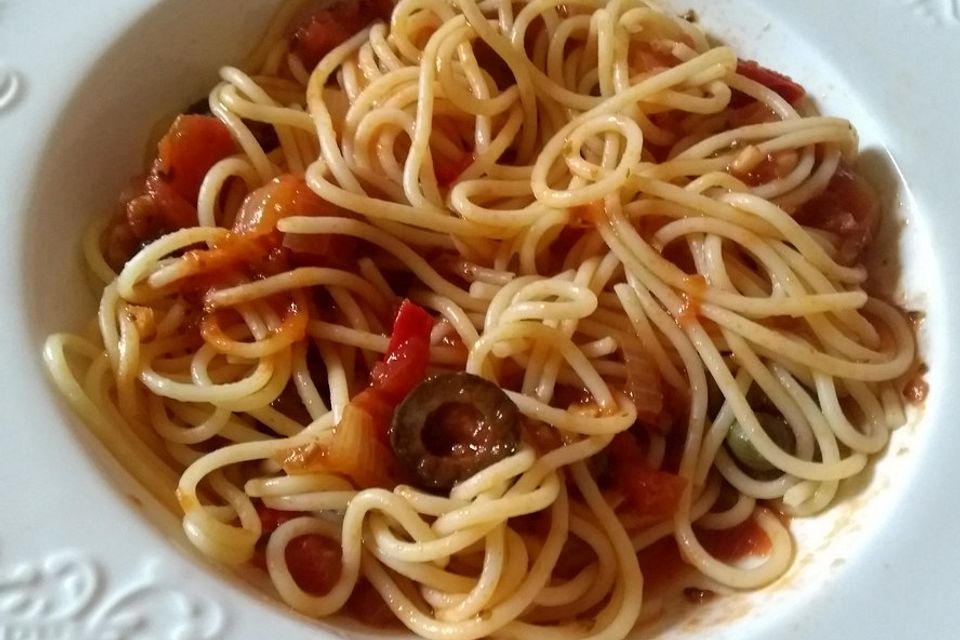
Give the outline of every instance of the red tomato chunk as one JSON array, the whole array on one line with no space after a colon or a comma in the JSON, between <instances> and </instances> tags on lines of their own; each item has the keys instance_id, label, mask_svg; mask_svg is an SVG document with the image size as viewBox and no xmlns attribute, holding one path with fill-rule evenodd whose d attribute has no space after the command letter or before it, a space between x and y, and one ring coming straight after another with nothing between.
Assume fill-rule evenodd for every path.
<instances>
[{"instance_id":1,"label":"red tomato chunk","mask_svg":"<svg viewBox=\"0 0 960 640\"><path fill-rule=\"evenodd\" d=\"M676 511L686 483L685 479L672 473L650 468L643 458L642 451L632 435L622 432L616 436L608 449L613 465L615 484L632 508L641 516L664 519L673 515Z\"/></svg>"},{"instance_id":2,"label":"red tomato chunk","mask_svg":"<svg viewBox=\"0 0 960 640\"><path fill-rule=\"evenodd\" d=\"M331 5L327 3L314 3L312 10L307 10L299 20L295 20L292 28L291 51L298 56L307 70L312 70L324 56L375 20L389 20L393 7L392 0L341 0Z\"/></svg>"},{"instance_id":3,"label":"red tomato chunk","mask_svg":"<svg viewBox=\"0 0 960 640\"><path fill-rule=\"evenodd\" d=\"M324 595L335 585L340 576L342 568L342 553L339 543L325 536L317 534L308 534L291 539L285 550L285 558L292 576L300 588L313 595Z\"/></svg>"},{"instance_id":4,"label":"red tomato chunk","mask_svg":"<svg viewBox=\"0 0 960 640\"><path fill-rule=\"evenodd\" d=\"M870 186L853 170L842 165L837 171L823 193L802 205L794 215L795 219L801 224L826 231L837 236L837 260L842 264L851 265L856 263L872 240L879 221L879 211L877 199Z\"/></svg>"},{"instance_id":5,"label":"red tomato chunk","mask_svg":"<svg viewBox=\"0 0 960 640\"><path fill-rule=\"evenodd\" d=\"M103 239L105 258L114 269L120 269L141 245L170 232L197 224L197 201L203 178L213 165L237 151L236 146L227 128L216 118L200 115L180 115L158 144L158 154L148 174L134 184L121 196L120 213L107 230Z\"/></svg>"},{"instance_id":6,"label":"red tomato chunk","mask_svg":"<svg viewBox=\"0 0 960 640\"><path fill-rule=\"evenodd\" d=\"M767 68L752 60L739 60L737 67L737 73L761 84L777 93L789 103L794 104L806 95L804 87L785 75Z\"/></svg>"},{"instance_id":7,"label":"red tomato chunk","mask_svg":"<svg viewBox=\"0 0 960 640\"><path fill-rule=\"evenodd\" d=\"M429 359L429 343L433 322L432 317L424 310L408 300L404 300L396 316L386 356L375 365L371 374L371 388L383 396L390 403L396 406L418 384L424 379Z\"/></svg>"}]
</instances>

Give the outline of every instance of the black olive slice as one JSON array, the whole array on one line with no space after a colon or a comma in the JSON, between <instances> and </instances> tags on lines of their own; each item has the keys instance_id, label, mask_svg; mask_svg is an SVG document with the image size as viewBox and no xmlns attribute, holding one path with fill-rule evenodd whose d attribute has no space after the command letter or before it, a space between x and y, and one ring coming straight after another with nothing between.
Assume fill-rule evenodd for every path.
<instances>
[{"instance_id":1,"label":"black olive slice","mask_svg":"<svg viewBox=\"0 0 960 640\"><path fill-rule=\"evenodd\" d=\"M478 376L462 373L435 376L418 385L396 409L390 428L390 443L397 457L417 478L421 487L430 490L447 490L496 462L516 452L521 441L518 408L498 386Z\"/></svg>"}]
</instances>

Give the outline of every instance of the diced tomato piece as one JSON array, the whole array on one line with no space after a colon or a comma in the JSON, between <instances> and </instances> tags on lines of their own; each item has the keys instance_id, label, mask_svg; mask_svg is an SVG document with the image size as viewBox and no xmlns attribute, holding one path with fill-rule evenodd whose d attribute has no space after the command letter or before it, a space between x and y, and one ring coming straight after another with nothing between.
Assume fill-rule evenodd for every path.
<instances>
[{"instance_id":1,"label":"diced tomato piece","mask_svg":"<svg viewBox=\"0 0 960 640\"><path fill-rule=\"evenodd\" d=\"M450 186L457 181L462 174L473 162L475 158L472 154L464 153L460 158L454 161L446 161L443 159L437 159L434 163L434 171L439 186L445 188Z\"/></svg>"},{"instance_id":2,"label":"diced tomato piece","mask_svg":"<svg viewBox=\"0 0 960 640\"><path fill-rule=\"evenodd\" d=\"M757 82L774 91L790 104L794 104L806 95L804 87L785 75L762 66L754 60L738 60L737 73Z\"/></svg>"},{"instance_id":3,"label":"diced tomato piece","mask_svg":"<svg viewBox=\"0 0 960 640\"><path fill-rule=\"evenodd\" d=\"M734 561L749 556L764 556L768 554L771 548L771 542L767 534L760 527L752 516L739 525L728 529L719 530L697 529L697 535L698 539L707 551L715 557L723 561Z\"/></svg>"},{"instance_id":4,"label":"diced tomato piece","mask_svg":"<svg viewBox=\"0 0 960 640\"><path fill-rule=\"evenodd\" d=\"M429 361L429 339L434 320L426 311L408 300L403 300L395 319L387 354L374 367L370 376L370 386L353 398L344 411L343 418L334 430L332 440L322 445L310 444L287 451L282 463L287 473L301 473L323 470L341 474L350 478L360 487L380 486L392 488L398 480L399 472L395 457L389 443L388 431L394 409L414 387L424 379Z\"/></svg>"},{"instance_id":5,"label":"diced tomato piece","mask_svg":"<svg viewBox=\"0 0 960 640\"><path fill-rule=\"evenodd\" d=\"M744 94L735 92L730 104L731 107L734 107L728 116L727 123L732 128L737 128L752 125L778 121L779 119L776 113L765 104L750 99Z\"/></svg>"},{"instance_id":6,"label":"diced tomato piece","mask_svg":"<svg viewBox=\"0 0 960 640\"><path fill-rule=\"evenodd\" d=\"M199 115L181 115L175 121L159 143L157 161L153 173L164 183L170 186L174 193L188 203L195 205L201 184L205 176L213 165L236 151L236 145L229 131L224 124L214 117Z\"/></svg>"},{"instance_id":7,"label":"diced tomato piece","mask_svg":"<svg viewBox=\"0 0 960 640\"><path fill-rule=\"evenodd\" d=\"M317 534L310 534L292 538L285 549L285 558L292 576L301 589L313 595L324 595L337 583L342 569L342 550L337 542L325 536Z\"/></svg>"},{"instance_id":8,"label":"diced tomato piece","mask_svg":"<svg viewBox=\"0 0 960 640\"><path fill-rule=\"evenodd\" d=\"M288 521L303 515L303 513L294 511L283 511L270 508L260 502L256 506L257 513L261 521L262 531L264 535L272 533L280 526Z\"/></svg>"},{"instance_id":9,"label":"diced tomato piece","mask_svg":"<svg viewBox=\"0 0 960 640\"><path fill-rule=\"evenodd\" d=\"M392 329L391 339L388 345L387 355L391 354L404 342L411 338L420 337L428 342L433 326L433 319L428 312L408 299L404 299L401 304L396 315Z\"/></svg>"},{"instance_id":10,"label":"diced tomato piece","mask_svg":"<svg viewBox=\"0 0 960 640\"><path fill-rule=\"evenodd\" d=\"M638 467L629 471L623 471L619 478L619 486L636 511L641 515L659 518L666 518L672 516L677 510L682 493L686 485L685 479L667 472L642 467Z\"/></svg>"},{"instance_id":11,"label":"diced tomato piece","mask_svg":"<svg viewBox=\"0 0 960 640\"><path fill-rule=\"evenodd\" d=\"M661 594L665 588L682 574L685 564L677 546L675 539L671 536L667 536L640 551L637 556L644 580L644 594Z\"/></svg>"},{"instance_id":12,"label":"diced tomato piece","mask_svg":"<svg viewBox=\"0 0 960 640\"><path fill-rule=\"evenodd\" d=\"M214 117L197 115L180 115L158 144L158 154L148 174L140 179L121 196L120 211L103 236L104 254L113 268L119 269L143 243L149 242L166 233L197 224L196 204L200 186L205 175L215 163L235 152L236 146L227 128Z\"/></svg>"},{"instance_id":13,"label":"diced tomato piece","mask_svg":"<svg viewBox=\"0 0 960 640\"><path fill-rule=\"evenodd\" d=\"M193 194L192 199L187 199L181 196L175 188L164 180L162 176L154 172L148 178L146 184L148 194L155 208L158 217L157 224L163 233L197 225L196 205L198 192ZM128 206L128 217L133 214Z\"/></svg>"},{"instance_id":14,"label":"diced tomato piece","mask_svg":"<svg viewBox=\"0 0 960 640\"><path fill-rule=\"evenodd\" d=\"M837 260L842 264L851 265L857 262L873 238L879 219L879 210L876 196L865 180L849 167L840 166L823 193L802 205L794 214L795 219L801 224L826 231L837 235L839 239Z\"/></svg>"},{"instance_id":15,"label":"diced tomato piece","mask_svg":"<svg viewBox=\"0 0 960 640\"><path fill-rule=\"evenodd\" d=\"M652 123L658 127L671 133L674 138L680 138L687 134L686 126L689 115L687 112L677 109L671 109L664 111L651 114L648 116Z\"/></svg>"},{"instance_id":16,"label":"diced tomato piece","mask_svg":"<svg viewBox=\"0 0 960 640\"><path fill-rule=\"evenodd\" d=\"M643 451L632 434L628 433L621 433L616 435L608 448L611 457L611 461L618 466L631 467L645 464L644 460Z\"/></svg>"},{"instance_id":17,"label":"diced tomato piece","mask_svg":"<svg viewBox=\"0 0 960 640\"><path fill-rule=\"evenodd\" d=\"M125 217L121 216L111 222L101 237L101 245L105 261L116 271L120 270L130 257L134 255L142 246L142 242L125 221Z\"/></svg>"},{"instance_id":18,"label":"diced tomato piece","mask_svg":"<svg viewBox=\"0 0 960 640\"><path fill-rule=\"evenodd\" d=\"M418 384L424 379L429 361L429 344L433 321L432 317L424 310L408 300L403 300L396 317L386 355L374 367L371 373L371 388L377 391L387 402L396 405Z\"/></svg>"},{"instance_id":19,"label":"diced tomato piece","mask_svg":"<svg viewBox=\"0 0 960 640\"><path fill-rule=\"evenodd\" d=\"M312 70L324 56L375 20L389 20L393 7L393 0L341 0L331 5L327 3L315 3L292 25L291 48L292 52L297 55L308 70Z\"/></svg>"},{"instance_id":20,"label":"diced tomato piece","mask_svg":"<svg viewBox=\"0 0 960 640\"><path fill-rule=\"evenodd\" d=\"M606 208L602 201L597 200L581 205L576 205L570 209L571 219L571 224L575 227L592 227L602 225L606 219Z\"/></svg>"},{"instance_id":21,"label":"diced tomato piece","mask_svg":"<svg viewBox=\"0 0 960 640\"><path fill-rule=\"evenodd\" d=\"M686 479L671 473L649 468L646 464L639 446L632 436L622 432L616 436L608 449L613 466L616 486L639 515L656 518L666 518L672 516L676 511L686 483Z\"/></svg>"},{"instance_id":22,"label":"diced tomato piece","mask_svg":"<svg viewBox=\"0 0 960 640\"><path fill-rule=\"evenodd\" d=\"M378 628L401 627L398 619L373 586L365 578L361 578L355 587L347 603L347 609L353 617L367 625Z\"/></svg>"},{"instance_id":23,"label":"diced tomato piece","mask_svg":"<svg viewBox=\"0 0 960 640\"><path fill-rule=\"evenodd\" d=\"M794 169L799 159L799 155L793 150L784 150L767 154L760 162L746 171L739 171L731 166L729 172L749 186L758 186L784 177Z\"/></svg>"},{"instance_id":24,"label":"diced tomato piece","mask_svg":"<svg viewBox=\"0 0 960 640\"><path fill-rule=\"evenodd\" d=\"M656 69L671 68L677 65L680 61L672 52L669 45L662 45L641 40L635 42L631 42L629 46L628 59L632 72L641 71L648 71Z\"/></svg>"},{"instance_id":25,"label":"diced tomato piece","mask_svg":"<svg viewBox=\"0 0 960 640\"><path fill-rule=\"evenodd\" d=\"M417 336L413 336L402 342L394 349L388 355L385 359L378 362L371 373L371 385L386 399L394 405L398 404L412 389L424 379L429 359L429 341Z\"/></svg>"}]
</instances>

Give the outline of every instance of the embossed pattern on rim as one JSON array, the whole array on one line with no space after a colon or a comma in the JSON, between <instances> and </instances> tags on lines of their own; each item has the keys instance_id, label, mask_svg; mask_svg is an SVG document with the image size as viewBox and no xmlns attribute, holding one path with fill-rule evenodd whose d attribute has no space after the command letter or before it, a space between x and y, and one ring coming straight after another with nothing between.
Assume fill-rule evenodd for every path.
<instances>
[{"instance_id":1,"label":"embossed pattern on rim","mask_svg":"<svg viewBox=\"0 0 960 640\"><path fill-rule=\"evenodd\" d=\"M190 638L194 640L213 640L223 636L225 617L222 607L204 596L194 594L164 578L158 561L146 567L139 578L118 587L109 579L105 568L83 553L66 551L53 553L38 563L21 565L0 571L0 630L5 638L68 638L72 640L104 640L128 638L136 635L159 638Z\"/></svg>"},{"instance_id":2,"label":"embossed pattern on rim","mask_svg":"<svg viewBox=\"0 0 960 640\"><path fill-rule=\"evenodd\" d=\"M935 24L941 27L955 27L960 26L960 0L900 0L913 9L914 13L930 23Z\"/></svg>"},{"instance_id":3,"label":"embossed pattern on rim","mask_svg":"<svg viewBox=\"0 0 960 640\"><path fill-rule=\"evenodd\" d=\"M23 82L19 74L0 61L0 114L12 108L18 101L22 93Z\"/></svg>"}]
</instances>

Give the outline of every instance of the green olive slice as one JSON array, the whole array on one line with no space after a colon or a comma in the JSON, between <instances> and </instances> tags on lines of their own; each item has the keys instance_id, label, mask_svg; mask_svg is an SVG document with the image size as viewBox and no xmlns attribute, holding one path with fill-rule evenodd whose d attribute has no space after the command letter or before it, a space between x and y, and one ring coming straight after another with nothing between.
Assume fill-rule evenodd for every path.
<instances>
[{"instance_id":1,"label":"green olive slice","mask_svg":"<svg viewBox=\"0 0 960 640\"><path fill-rule=\"evenodd\" d=\"M759 453L750 440L746 431L738 421L734 421L730 428L726 440L731 452L736 459L745 466L750 469L763 472L775 471L776 469L768 460ZM792 453L795 437L788 424L781 417L763 412L757 412L756 416L761 426L776 445L788 453Z\"/></svg>"},{"instance_id":2,"label":"green olive slice","mask_svg":"<svg viewBox=\"0 0 960 640\"><path fill-rule=\"evenodd\" d=\"M448 490L458 483L517 451L521 440L518 408L498 386L478 376L462 372L429 378L414 389L398 407L394 414L389 433L391 445L398 458L415 476L422 487L429 490Z\"/></svg>"}]
</instances>

